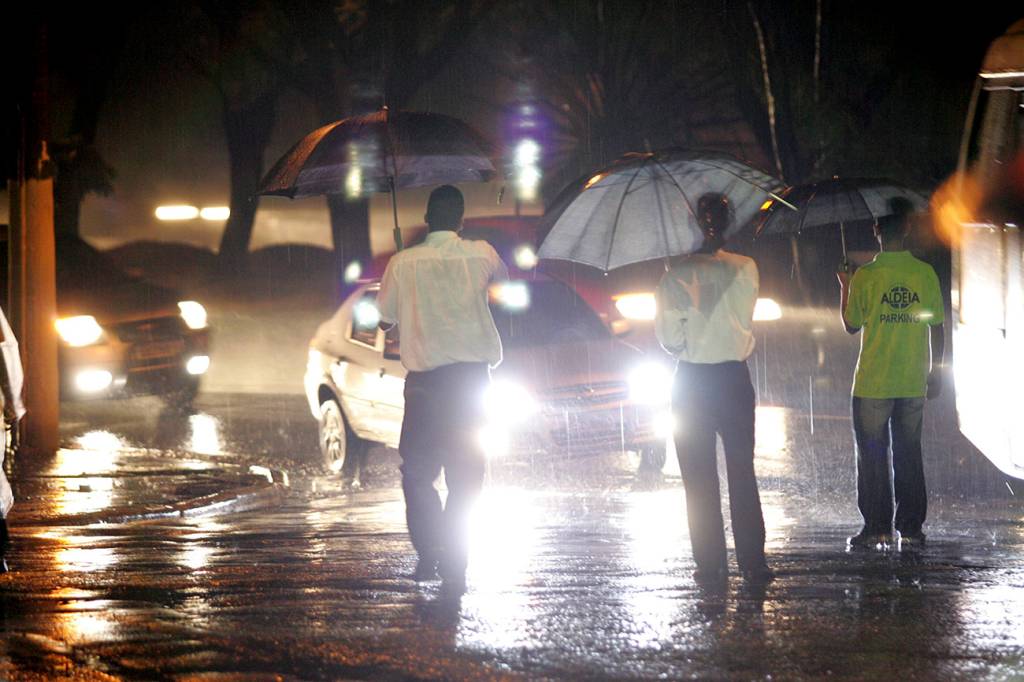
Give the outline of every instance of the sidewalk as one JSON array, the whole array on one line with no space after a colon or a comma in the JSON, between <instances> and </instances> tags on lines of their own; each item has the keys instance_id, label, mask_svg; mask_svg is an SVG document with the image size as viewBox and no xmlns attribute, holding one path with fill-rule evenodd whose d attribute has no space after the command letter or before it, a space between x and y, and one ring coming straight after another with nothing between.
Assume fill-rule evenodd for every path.
<instances>
[{"instance_id":1,"label":"sidewalk","mask_svg":"<svg viewBox=\"0 0 1024 682\"><path fill-rule=\"evenodd\" d=\"M226 457L150 449L123 448L114 436L87 443L80 448L63 448L51 457L37 458L25 452L18 455L11 480L16 502L8 518L13 526L72 525L99 523L121 523L158 518L237 512L276 506L282 502L288 479L286 472L265 467L238 465Z\"/></svg>"}]
</instances>

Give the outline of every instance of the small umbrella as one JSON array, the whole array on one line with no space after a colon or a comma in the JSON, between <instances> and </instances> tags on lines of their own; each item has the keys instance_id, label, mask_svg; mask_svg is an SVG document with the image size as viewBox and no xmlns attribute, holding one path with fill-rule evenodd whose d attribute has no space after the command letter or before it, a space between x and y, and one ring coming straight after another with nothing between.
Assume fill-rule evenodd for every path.
<instances>
[{"instance_id":1,"label":"small umbrella","mask_svg":"<svg viewBox=\"0 0 1024 682\"><path fill-rule=\"evenodd\" d=\"M834 178L820 182L798 185L787 188L782 195L787 202L797 207L797 211L782 208L773 202L762 209L762 216L756 231L757 236L798 234L805 229L838 225L841 234L843 261L847 262L847 252L845 228L846 224L858 221L875 221L892 213L889 204L891 199L899 197L908 199L917 211L927 209L927 200L921 194L898 183L880 178Z\"/></svg>"},{"instance_id":2,"label":"small umbrella","mask_svg":"<svg viewBox=\"0 0 1024 682\"><path fill-rule=\"evenodd\" d=\"M292 198L331 194L343 194L357 198L375 192L391 192L393 205L396 247L401 249L395 190L449 183L489 181L496 173L490 158L490 145L468 125L456 118L436 113L405 111L390 111L385 107L374 113L346 118L324 126L308 134L277 162L262 180L258 194L284 196Z\"/></svg>"},{"instance_id":3,"label":"small umbrella","mask_svg":"<svg viewBox=\"0 0 1024 682\"><path fill-rule=\"evenodd\" d=\"M702 195L712 193L724 195L728 200L733 216L725 237L731 236L756 216L761 205L770 198L786 203L776 192L784 187L777 179L723 153L666 150L658 152L628 154L590 177L581 179L565 189L552 205L540 224L540 234L546 234L538 251L539 258L566 260L593 266L605 271L634 263L692 253L702 246L704 237L696 216L697 202Z\"/></svg>"}]
</instances>

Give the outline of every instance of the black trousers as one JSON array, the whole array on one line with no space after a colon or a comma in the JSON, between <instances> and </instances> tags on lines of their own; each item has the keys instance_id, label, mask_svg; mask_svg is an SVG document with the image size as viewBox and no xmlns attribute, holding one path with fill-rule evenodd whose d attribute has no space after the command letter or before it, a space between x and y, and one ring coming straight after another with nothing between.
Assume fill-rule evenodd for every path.
<instances>
[{"instance_id":1,"label":"black trousers","mask_svg":"<svg viewBox=\"0 0 1024 682\"><path fill-rule=\"evenodd\" d=\"M765 528L754 468L754 420L755 398L746 364L742 362L703 364L679 362L677 366L673 388L673 410L676 420L675 443L685 490L687 515L694 560L700 571L719 571L728 568L717 466L716 435L721 437L725 454L731 518L738 566L742 571L764 567Z\"/></svg>"},{"instance_id":2,"label":"black trousers","mask_svg":"<svg viewBox=\"0 0 1024 682\"><path fill-rule=\"evenodd\" d=\"M400 444L402 482L406 505L406 517L411 540L421 559L438 561L442 578L456 578L465 575L468 558L468 528L472 506L482 488L485 471L484 453L478 442L480 428L484 426L483 395L489 383L489 369L487 363L459 363L424 372L409 372L404 386L405 408ZM443 506L434 482L443 470L448 491L447 500Z\"/></svg>"},{"instance_id":3,"label":"black trousers","mask_svg":"<svg viewBox=\"0 0 1024 682\"><path fill-rule=\"evenodd\" d=\"M858 506L864 521L863 531L874 534L891 533L894 526L901 534L914 535L921 533L927 512L927 496L922 457L921 437L925 398L874 399L854 397L852 401L852 417L857 456L857 490Z\"/></svg>"}]
</instances>

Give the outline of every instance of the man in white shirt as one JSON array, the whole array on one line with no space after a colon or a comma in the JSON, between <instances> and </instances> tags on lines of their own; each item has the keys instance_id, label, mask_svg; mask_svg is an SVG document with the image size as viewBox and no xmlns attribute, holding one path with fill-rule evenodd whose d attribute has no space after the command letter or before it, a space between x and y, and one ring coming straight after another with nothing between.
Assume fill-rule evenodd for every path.
<instances>
[{"instance_id":1,"label":"man in white shirt","mask_svg":"<svg viewBox=\"0 0 1024 682\"><path fill-rule=\"evenodd\" d=\"M720 194L706 194L698 200L697 215L706 239L700 251L679 260L662 278L657 291L656 334L662 346L677 359L672 401L676 424L675 443L686 495L687 514L697 578L703 585L722 586L728 578L728 567L717 469L716 434L721 437L725 453L731 517L738 567L747 582L763 584L773 577L764 556L765 530L753 462L755 397L745 361L753 351L752 317L759 286L758 271L753 259L721 250L731 215L727 199Z\"/></svg>"},{"instance_id":2,"label":"man in white shirt","mask_svg":"<svg viewBox=\"0 0 1024 682\"><path fill-rule=\"evenodd\" d=\"M401 334L401 359L408 372L404 386L405 408L400 444L402 478L409 534L420 559L413 577L418 581L434 579L440 571L445 591L459 596L465 591L468 554L468 523L472 505L482 487L485 469L484 455L477 439L483 424L483 395L490 381L489 370L502 362L502 346L488 306L488 288L493 281L507 279L507 268L493 248L486 242L460 239L464 206L462 193L448 184L431 192L425 219L430 229L423 243L393 255L385 271L378 300L382 328L389 329L396 323ZM448 492L444 507L433 483L443 469Z\"/></svg>"}]
</instances>

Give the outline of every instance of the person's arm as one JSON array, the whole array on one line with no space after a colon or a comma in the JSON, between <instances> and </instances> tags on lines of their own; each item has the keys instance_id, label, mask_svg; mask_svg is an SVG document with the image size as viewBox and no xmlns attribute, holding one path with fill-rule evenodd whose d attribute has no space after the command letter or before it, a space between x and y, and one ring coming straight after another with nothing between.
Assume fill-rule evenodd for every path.
<instances>
[{"instance_id":1,"label":"person's arm","mask_svg":"<svg viewBox=\"0 0 1024 682\"><path fill-rule=\"evenodd\" d=\"M379 317L378 327L386 333L397 324L397 278L394 271L395 256L387 265L381 281L381 286L377 298L377 306Z\"/></svg>"},{"instance_id":2,"label":"person's arm","mask_svg":"<svg viewBox=\"0 0 1024 682\"><path fill-rule=\"evenodd\" d=\"M848 317L849 307L851 283L852 277L848 270L841 270L836 273L840 286L840 316L845 329L850 334L855 334L860 331L861 325L852 323Z\"/></svg>"},{"instance_id":3,"label":"person's arm","mask_svg":"<svg viewBox=\"0 0 1024 682\"><path fill-rule=\"evenodd\" d=\"M944 364L944 325L941 323L930 326L931 366L927 380L927 396L929 400L939 397L942 391L943 381L942 372Z\"/></svg>"},{"instance_id":4,"label":"person's arm","mask_svg":"<svg viewBox=\"0 0 1024 682\"><path fill-rule=\"evenodd\" d=\"M678 290L679 286L672 277L672 273L666 273L659 284L656 291L656 302L655 335L662 348L674 357L678 356L687 346L686 333L686 322L687 312L681 305L682 292Z\"/></svg>"}]
</instances>

